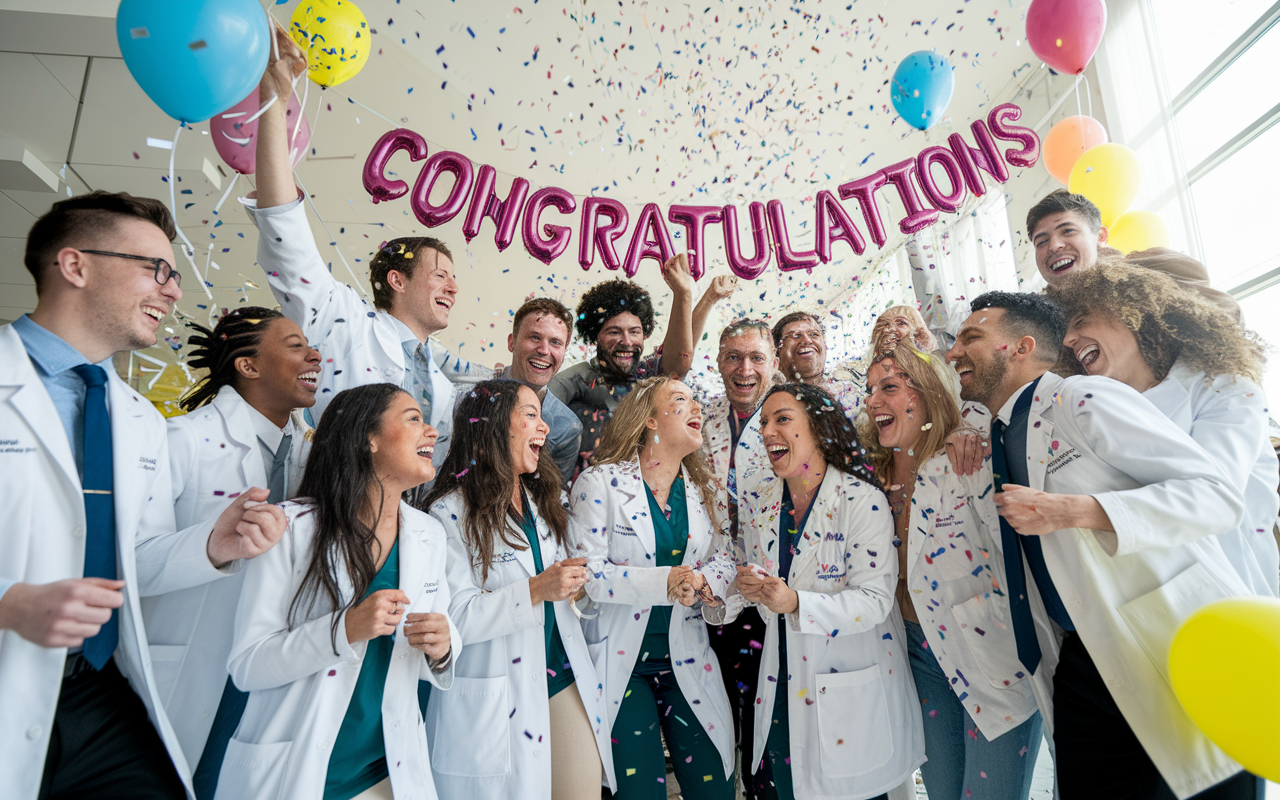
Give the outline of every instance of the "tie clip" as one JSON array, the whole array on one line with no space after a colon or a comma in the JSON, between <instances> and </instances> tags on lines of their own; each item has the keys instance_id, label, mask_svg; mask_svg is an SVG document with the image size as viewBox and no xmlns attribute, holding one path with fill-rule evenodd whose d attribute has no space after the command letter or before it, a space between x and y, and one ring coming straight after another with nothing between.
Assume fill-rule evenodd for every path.
<instances>
[{"instance_id":1,"label":"tie clip","mask_svg":"<svg viewBox=\"0 0 1280 800\"><path fill-rule=\"evenodd\" d=\"M104 490L84 489L82 493L88 494L111 495L113 491L109 490Z\"/></svg>"}]
</instances>

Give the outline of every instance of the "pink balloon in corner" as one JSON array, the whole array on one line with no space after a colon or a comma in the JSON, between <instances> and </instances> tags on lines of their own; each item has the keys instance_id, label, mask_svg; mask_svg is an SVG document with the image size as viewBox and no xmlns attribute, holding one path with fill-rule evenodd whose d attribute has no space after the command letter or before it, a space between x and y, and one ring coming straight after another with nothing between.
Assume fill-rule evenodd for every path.
<instances>
[{"instance_id":1,"label":"pink balloon in corner","mask_svg":"<svg viewBox=\"0 0 1280 800\"><path fill-rule=\"evenodd\" d=\"M241 174L254 174L256 167L256 138L258 119L247 122L260 108L258 90L256 86L250 94L234 106L210 118L210 134L213 138L216 150L227 165ZM308 120L301 113L301 108L297 96L291 96L286 111L287 130L292 139L291 151L292 163L295 167L307 152L311 133Z\"/></svg>"},{"instance_id":2,"label":"pink balloon in corner","mask_svg":"<svg viewBox=\"0 0 1280 800\"><path fill-rule=\"evenodd\" d=\"M1104 0L1032 0L1026 15L1026 28L1028 44L1041 60L1058 72L1074 75L1082 73L1096 52L1105 31L1107 14Z\"/></svg>"}]
</instances>

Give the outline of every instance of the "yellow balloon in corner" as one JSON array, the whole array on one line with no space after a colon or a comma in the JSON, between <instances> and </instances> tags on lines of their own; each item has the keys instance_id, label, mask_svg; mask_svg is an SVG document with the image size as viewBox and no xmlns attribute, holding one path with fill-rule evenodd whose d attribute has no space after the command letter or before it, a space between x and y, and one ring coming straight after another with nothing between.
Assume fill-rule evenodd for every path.
<instances>
[{"instance_id":1,"label":"yellow balloon in corner","mask_svg":"<svg viewBox=\"0 0 1280 800\"><path fill-rule=\"evenodd\" d=\"M371 40L366 18L357 6L348 0L302 0L290 18L290 33L307 55L309 77L320 86L329 87L342 83L358 73L368 59Z\"/></svg>"},{"instance_id":2,"label":"yellow balloon in corner","mask_svg":"<svg viewBox=\"0 0 1280 800\"><path fill-rule=\"evenodd\" d=\"M1072 168L1068 182L1069 192L1083 195L1100 209L1103 225L1109 228L1125 213L1136 198L1141 184L1141 169L1137 155L1129 148L1116 143L1105 143L1091 148L1080 157Z\"/></svg>"},{"instance_id":3,"label":"yellow balloon in corner","mask_svg":"<svg viewBox=\"0 0 1280 800\"><path fill-rule=\"evenodd\" d=\"M1169 659L1170 680L1180 703L1203 733L1247 770L1273 781L1280 781L1280 671L1280 599L1265 597L1240 597L1215 602L1198 610L1185 621L1173 639Z\"/></svg>"},{"instance_id":4,"label":"yellow balloon in corner","mask_svg":"<svg viewBox=\"0 0 1280 800\"><path fill-rule=\"evenodd\" d=\"M1170 242L1170 234L1168 226L1160 215L1149 211L1136 210L1126 212L1109 228L1107 244L1125 254L1155 247L1168 247Z\"/></svg>"}]
</instances>

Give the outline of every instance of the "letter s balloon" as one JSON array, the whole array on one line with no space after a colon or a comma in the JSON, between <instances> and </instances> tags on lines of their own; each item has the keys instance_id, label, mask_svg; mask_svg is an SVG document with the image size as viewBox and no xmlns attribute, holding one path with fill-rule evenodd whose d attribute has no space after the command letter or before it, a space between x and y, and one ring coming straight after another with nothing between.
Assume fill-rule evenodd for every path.
<instances>
[{"instance_id":1,"label":"letter s balloon","mask_svg":"<svg viewBox=\"0 0 1280 800\"><path fill-rule=\"evenodd\" d=\"M1005 141L1016 141L1023 145L1020 150L1009 149L1005 151L1005 160L1012 165L1025 168L1033 167L1040 158L1040 140L1036 132L1028 128L1007 124L1021 119L1022 109L1011 103L1003 103L993 108L988 115L988 123L992 137Z\"/></svg>"}]
</instances>

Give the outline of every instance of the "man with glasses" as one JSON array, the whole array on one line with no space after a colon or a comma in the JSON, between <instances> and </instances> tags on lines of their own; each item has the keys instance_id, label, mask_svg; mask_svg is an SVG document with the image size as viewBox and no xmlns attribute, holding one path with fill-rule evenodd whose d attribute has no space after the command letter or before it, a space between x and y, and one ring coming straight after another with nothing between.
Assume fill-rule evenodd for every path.
<instances>
[{"instance_id":1,"label":"man with glasses","mask_svg":"<svg viewBox=\"0 0 1280 800\"><path fill-rule=\"evenodd\" d=\"M7 517L0 545L0 759L6 796L186 798L189 770L157 694L139 598L206 583L232 573L280 539L285 523L281 509L253 501L267 500L267 489L249 489L216 518L176 532L165 423L153 406L116 376L111 360L116 352L155 346L161 322L182 296L180 275L170 265L175 230L167 209L158 200L98 192L58 202L32 226L24 259L36 285L37 308L0 331L0 506Z\"/></svg>"},{"instance_id":2,"label":"man with glasses","mask_svg":"<svg viewBox=\"0 0 1280 800\"><path fill-rule=\"evenodd\" d=\"M850 371L847 381L825 375L826 350L824 330L820 316L810 312L794 311L780 318L772 329L773 341L778 353L779 371L784 382L798 382L823 388L839 401L851 420L856 414L861 402L860 387L864 380L863 375Z\"/></svg>"}]
</instances>

